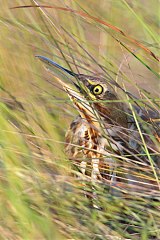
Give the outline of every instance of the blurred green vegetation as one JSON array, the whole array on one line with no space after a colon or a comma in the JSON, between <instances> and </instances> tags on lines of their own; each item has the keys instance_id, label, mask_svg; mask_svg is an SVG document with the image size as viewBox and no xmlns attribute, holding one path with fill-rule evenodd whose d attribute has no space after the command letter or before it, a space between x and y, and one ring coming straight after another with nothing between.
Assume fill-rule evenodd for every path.
<instances>
[{"instance_id":1,"label":"blurred green vegetation","mask_svg":"<svg viewBox=\"0 0 160 240\"><path fill-rule=\"evenodd\" d=\"M159 23L158 0L145 1L141 0L127 1L123 0L119 1L107 0L93 1L89 0L63 1L52 0L48 1L20 0L15 1L1 0L0 17L1 32L0 37L0 87L1 91L0 116L0 194L1 198L0 211L0 239L18 240L25 239L104 239L160 239L160 222L158 208L160 203L140 196L129 195L125 198L119 199L108 193L108 197L103 195L104 186L96 186L96 190L99 197L99 201L104 210L90 209L90 202L83 192L83 184L71 174L72 170L71 164L64 154L64 136L69 124L77 113L64 92L59 87L50 74L46 72L41 63L35 58L35 54L48 56L63 66L82 73L102 73L102 67L121 85L139 97L157 99L157 106L159 101L159 83L157 75L159 69L158 62L149 54L120 34L109 28L89 18L67 11L49 8L29 8L9 9L12 7L28 5L36 6L37 4L62 7L84 12L107 22L122 29L129 36L137 40L153 52L157 56L159 52ZM125 49L130 48L137 57ZM115 38L122 42L126 47L117 42ZM133 228L138 234L132 234Z\"/></svg>"}]
</instances>

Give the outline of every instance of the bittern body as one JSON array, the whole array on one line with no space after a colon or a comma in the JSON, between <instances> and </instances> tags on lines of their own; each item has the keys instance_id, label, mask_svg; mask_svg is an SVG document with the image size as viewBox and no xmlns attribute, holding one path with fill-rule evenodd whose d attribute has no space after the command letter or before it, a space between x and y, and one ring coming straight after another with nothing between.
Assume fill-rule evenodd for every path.
<instances>
[{"instance_id":1,"label":"bittern body","mask_svg":"<svg viewBox=\"0 0 160 240\"><path fill-rule=\"evenodd\" d=\"M137 106L130 110L127 105L119 99L113 85L106 79L102 77L82 75L74 73L62 67L48 58L41 56L36 56L42 61L47 64L49 70L52 71L56 78L70 98L79 113L78 117L72 122L69 129L66 134L66 152L71 160L78 165L82 173L89 175L95 180L105 179L110 180L114 178L118 161L122 163L124 159L130 159L130 161L143 162L149 164L148 158L144 153L144 148L147 147L148 154L152 153L153 155L158 152L159 128L159 122L158 124L159 113L155 111L147 110ZM158 168L158 162L157 159L153 163L154 167ZM72 84L72 88L65 82L66 78ZM144 120L139 122L138 118ZM145 127L142 127L143 123L145 123ZM153 136L157 136L153 140ZM58 71L58 78L57 75L57 69Z\"/></svg>"}]
</instances>

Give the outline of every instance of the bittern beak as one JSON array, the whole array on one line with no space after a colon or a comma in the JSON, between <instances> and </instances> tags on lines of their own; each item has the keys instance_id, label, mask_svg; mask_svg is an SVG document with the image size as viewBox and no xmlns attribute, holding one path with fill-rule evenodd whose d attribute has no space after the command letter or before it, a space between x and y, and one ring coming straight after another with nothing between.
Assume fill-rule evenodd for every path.
<instances>
[{"instance_id":1,"label":"bittern beak","mask_svg":"<svg viewBox=\"0 0 160 240\"><path fill-rule=\"evenodd\" d=\"M81 82L78 81L77 74L76 74L65 68L64 68L55 62L50 59L46 57L37 55L36 57L44 63L45 63L45 68L54 75L54 78L58 81L65 91L69 96L71 100L74 104L82 117L85 118L87 117L85 116L92 118L92 120L95 119L95 113L90 105L85 98L82 93ZM76 90L75 90L66 83L66 81L71 82L76 88ZM77 80L77 84L76 82Z\"/></svg>"},{"instance_id":2,"label":"bittern beak","mask_svg":"<svg viewBox=\"0 0 160 240\"><path fill-rule=\"evenodd\" d=\"M48 58L43 56L36 55L35 57L36 57L44 63L45 63L45 67L47 71L51 72L58 81L63 87L66 91L67 88L70 89L69 85L65 83L66 80L70 82L75 85L78 90L79 90L79 86L75 83L75 79L77 75L78 74L76 74L65 68L64 68L55 62ZM63 81L61 80L62 78L63 80Z\"/></svg>"}]
</instances>

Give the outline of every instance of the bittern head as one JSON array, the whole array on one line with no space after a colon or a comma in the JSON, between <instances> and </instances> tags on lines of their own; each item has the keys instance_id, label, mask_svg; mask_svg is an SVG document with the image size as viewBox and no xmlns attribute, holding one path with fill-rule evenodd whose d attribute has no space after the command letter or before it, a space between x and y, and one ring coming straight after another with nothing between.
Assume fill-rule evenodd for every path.
<instances>
[{"instance_id":1,"label":"bittern head","mask_svg":"<svg viewBox=\"0 0 160 240\"><path fill-rule=\"evenodd\" d=\"M114 88L109 81L102 77L94 76L90 76L81 74L77 74L65 68L64 68L48 58L43 56L35 56L45 63L47 70L53 73L53 74L58 81L63 87L78 110L80 114L83 118L89 119L97 117L105 119L109 123L119 124L126 127L126 115L124 111L124 105L118 101L118 98ZM66 80L70 82L72 85L71 87L67 82L66 84Z\"/></svg>"}]
</instances>

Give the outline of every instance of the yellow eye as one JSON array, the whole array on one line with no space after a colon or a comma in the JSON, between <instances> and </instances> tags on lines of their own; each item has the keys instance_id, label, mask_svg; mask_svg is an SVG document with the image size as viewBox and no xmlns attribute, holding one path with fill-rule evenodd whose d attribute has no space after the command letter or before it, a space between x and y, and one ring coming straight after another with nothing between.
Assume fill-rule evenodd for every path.
<instances>
[{"instance_id":1,"label":"yellow eye","mask_svg":"<svg viewBox=\"0 0 160 240\"><path fill-rule=\"evenodd\" d=\"M92 90L94 95L100 95L103 91L103 87L101 85L97 85L95 86L94 86L93 90Z\"/></svg>"}]
</instances>

